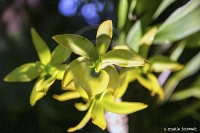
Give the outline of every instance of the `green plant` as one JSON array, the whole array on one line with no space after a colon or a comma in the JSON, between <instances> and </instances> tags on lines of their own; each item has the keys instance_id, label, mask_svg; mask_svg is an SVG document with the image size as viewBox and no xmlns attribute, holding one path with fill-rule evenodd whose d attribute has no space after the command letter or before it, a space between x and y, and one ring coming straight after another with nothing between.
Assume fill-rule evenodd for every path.
<instances>
[{"instance_id":1,"label":"green plant","mask_svg":"<svg viewBox=\"0 0 200 133\"><path fill-rule=\"evenodd\" d=\"M183 100L190 97L194 97L199 98L199 75L195 80L194 84L179 92L173 93L180 81L194 74L199 71L199 52L186 63L184 65L178 62L185 48L192 47L199 48L200 41L199 37L200 23L199 15L200 7L200 2L196 0L190 1L184 6L176 10L162 24L151 24L174 0L165 1L157 0L148 6L149 2L145 0L119 0L117 28L120 32L118 38L113 38L113 28L111 20L104 21L98 28L96 38L96 45L89 40L82 36L74 34L53 35L53 39L59 44L51 54L49 49L46 44L33 28L31 31L33 43L37 51L40 61L23 65L15 69L4 78L4 81L11 82L28 82L38 77L31 94L30 99L30 103L32 106L47 93L49 87L53 84L56 79L62 80L62 88L65 92L61 94L54 94L53 98L59 101L65 101L78 98L82 98L83 102L75 103L75 107L80 111L84 111L88 110L85 116L77 126L69 128L67 132L72 132L81 129L91 118L93 123L98 126L103 130L108 126L105 117L105 112L112 112L118 114L128 114L147 108L147 103L121 101L130 84L137 80L142 86L150 91L152 96L157 96L155 108L164 105L168 100L175 101ZM186 114L192 114L198 109L200 104L195 104L190 111L187 107L182 117ZM71 51L79 56L68 64L63 63L70 57ZM113 39L114 46L110 51L108 49ZM158 53L157 48L161 49ZM151 51L153 45L155 48Z\"/></svg>"}]
</instances>

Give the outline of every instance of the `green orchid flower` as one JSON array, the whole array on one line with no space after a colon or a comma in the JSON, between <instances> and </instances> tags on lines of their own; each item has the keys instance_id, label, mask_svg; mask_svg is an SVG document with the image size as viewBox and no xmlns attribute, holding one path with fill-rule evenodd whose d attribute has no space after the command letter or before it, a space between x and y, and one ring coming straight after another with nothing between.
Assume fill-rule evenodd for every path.
<instances>
[{"instance_id":1,"label":"green orchid flower","mask_svg":"<svg viewBox=\"0 0 200 133\"><path fill-rule=\"evenodd\" d=\"M62 80L64 72L67 66L67 64L63 64L68 58L70 56L71 52L67 50L60 46L57 46L51 54L50 50L44 40L40 37L33 27L31 30L32 40L35 47L40 60L40 61L33 62L22 65L15 69L7 75L5 76L4 81L9 82L28 82L38 77L38 78L32 90L30 97L30 102L31 106L34 106L36 102L44 96L47 92L49 88L54 82L57 78L57 80Z\"/></svg>"},{"instance_id":2,"label":"green orchid flower","mask_svg":"<svg viewBox=\"0 0 200 133\"><path fill-rule=\"evenodd\" d=\"M146 60L136 53L129 50L123 49L116 49L106 52L110 44L112 36L112 20L107 20L100 25L97 32L96 39L96 48L91 41L82 36L73 34L66 34L53 36L53 39L59 44L65 48L70 50L76 54L81 56L70 63L65 72L62 82L62 87L66 87L73 79L76 84L80 84L80 85L87 94L89 100L96 95L101 93L107 88L114 88L118 85L114 85L119 81L119 76L112 76L117 74L117 69L114 67L106 67L114 65L125 67L144 66L148 64Z\"/></svg>"},{"instance_id":3,"label":"green orchid flower","mask_svg":"<svg viewBox=\"0 0 200 133\"><path fill-rule=\"evenodd\" d=\"M119 80L120 80L118 89L113 90L108 88L101 93L94 96L93 98L87 100L85 104L81 102L77 103L75 103L75 107L80 111L87 111L86 115L84 117L77 126L69 128L67 131L69 132L73 132L82 128L83 128L90 119L91 118L93 123L99 127L103 130L107 127L107 124L105 118L105 113L106 111L118 114L126 114L126 115L146 108L147 106L146 104L138 102L122 102L118 100L124 90L124 86L123 84L124 78L120 78ZM67 90L69 91L63 93L59 95L54 95L54 98L60 101L64 101L81 97L84 98L87 96L86 92L82 90L84 89L79 85L81 84L77 84L73 81L65 88L62 89Z\"/></svg>"},{"instance_id":4,"label":"green orchid flower","mask_svg":"<svg viewBox=\"0 0 200 133\"><path fill-rule=\"evenodd\" d=\"M124 86L128 86L129 83L137 79L139 83L149 90L150 92L151 90L151 94L153 97L156 93L161 101L162 100L164 99L164 94L163 89L160 84L157 77L153 74L156 73L160 73L166 70L175 71L177 71L183 68L183 67L184 66L179 63L171 60L169 57L161 55L154 55L148 59L149 65L149 66L140 67L128 68L124 68L120 71L120 75L126 79L126 81ZM148 52L149 48L151 45L157 32L157 28L155 27L154 27L148 31L141 39L139 43L140 47L139 48L139 53L145 57L146 57ZM124 87L124 92L126 91L126 87ZM128 47L124 47L122 48L129 49ZM117 45L116 50L118 47Z\"/></svg>"}]
</instances>

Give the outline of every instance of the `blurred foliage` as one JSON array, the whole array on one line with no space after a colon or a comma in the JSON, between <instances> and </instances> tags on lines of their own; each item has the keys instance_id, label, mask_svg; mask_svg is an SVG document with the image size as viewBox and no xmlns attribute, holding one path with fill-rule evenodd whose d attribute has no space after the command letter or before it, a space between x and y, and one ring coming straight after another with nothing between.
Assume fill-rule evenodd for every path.
<instances>
[{"instance_id":1,"label":"blurred foliage","mask_svg":"<svg viewBox=\"0 0 200 133\"><path fill-rule=\"evenodd\" d=\"M169 0L165 1L161 0L155 0L153 3L145 0L120 0L108 2L101 0L96 0L104 3L104 9L96 11L101 17L99 23L108 19L112 19L114 24L113 34L114 38L111 43L116 49L120 48L131 50L140 54L149 61L150 67L137 68L133 69L123 69L120 74L124 79L124 88L128 87L122 94L122 101L137 101L148 104L148 108L133 114L128 115L129 119L129 132L146 132L159 133L164 132L164 127L196 127L199 132L199 126L200 116L199 111L200 107L199 94L199 65L200 38L199 40L200 21L199 17L200 3L198 0L185 0L179 1ZM88 25L88 23L84 17L78 13L72 17L66 17L59 14L58 9L58 1L50 2L45 0L41 1L37 0L34 2L30 0L26 1L21 0L11 1L2 0L0 6L1 15L0 36L0 59L2 80L5 75L16 67L27 62L33 62L38 60L31 41L30 27L34 27L52 50L57 46L56 42L52 41L51 37L57 34L72 33L79 34L93 41L96 37L95 35L97 27L93 26L87 27L91 31L79 30ZM63 92L60 88L60 82L55 81L44 98L37 103L34 107L30 107L29 102L29 98L34 82L20 84L16 83L7 83L0 81L1 86L0 91L1 95L0 106L1 110L0 131L7 132L66 132L66 127L74 126L85 114L74 109L74 102L78 102L81 99L77 99L62 103L52 99L52 94L59 94ZM107 131L103 131L89 122L85 127L77 132L91 132L98 133ZM84 2L77 7L79 12L84 4L90 4L89 0ZM73 53L67 63L77 57ZM112 12L108 7L108 3L115 8ZM163 90L163 101L158 100L158 95L161 99ZM94 0L90 2L94 5ZM151 90L151 95L148 94Z\"/></svg>"}]
</instances>

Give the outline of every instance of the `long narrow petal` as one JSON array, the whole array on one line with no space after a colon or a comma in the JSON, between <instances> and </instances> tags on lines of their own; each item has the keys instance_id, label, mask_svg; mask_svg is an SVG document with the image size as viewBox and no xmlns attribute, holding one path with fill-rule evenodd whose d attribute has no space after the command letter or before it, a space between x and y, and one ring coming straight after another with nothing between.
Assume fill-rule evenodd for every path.
<instances>
[{"instance_id":1,"label":"long narrow petal","mask_svg":"<svg viewBox=\"0 0 200 133\"><path fill-rule=\"evenodd\" d=\"M74 91L70 91L72 92L66 92L59 95L54 94L53 97L53 98L58 100L59 101L65 101L73 99L80 98L81 97L79 93L80 92Z\"/></svg>"},{"instance_id":2,"label":"long narrow petal","mask_svg":"<svg viewBox=\"0 0 200 133\"><path fill-rule=\"evenodd\" d=\"M148 62L138 54L132 51L125 49L115 49L113 50L112 50L106 53L102 58L103 64L112 64L124 67L129 67L140 66L144 66L148 65Z\"/></svg>"},{"instance_id":3,"label":"long narrow petal","mask_svg":"<svg viewBox=\"0 0 200 133\"><path fill-rule=\"evenodd\" d=\"M67 131L69 132L73 132L80 129L84 127L91 117L92 112L94 107L94 101L93 101L89 109L84 117L78 125L74 127L69 128Z\"/></svg>"},{"instance_id":4,"label":"long narrow petal","mask_svg":"<svg viewBox=\"0 0 200 133\"><path fill-rule=\"evenodd\" d=\"M76 54L89 58L95 60L98 58L95 47L94 46L91 41L90 41L86 38L85 38L82 36L74 34L64 34L62 35L57 35L53 36L53 39L59 44L65 48L69 49Z\"/></svg>"},{"instance_id":5,"label":"long narrow petal","mask_svg":"<svg viewBox=\"0 0 200 133\"><path fill-rule=\"evenodd\" d=\"M106 20L108 21L104 21L99 27L97 32L96 41L96 49L98 53L99 57L100 56L106 53L107 50L110 44L112 36L112 21L110 20Z\"/></svg>"},{"instance_id":6,"label":"long narrow petal","mask_svg":"<svg viewBox=\"0 0 200 133\"><path fill-rule=\"evenodd\" d=\"M119 85L119 75L117 69L112 65L110 65L104 68L104 70L108 73L109 77L109 82L107 88L109 90L114 91L118 89Z\"/></svg>"},{"instance_id":7,"label":"long narrow petal","mask_svg":"<svg viewBox=\"0 0 200 133\"><path fill-rule=\"evenodd\" d=\"M71 55L71 51L68 49L63 48L61 45L58 45L54 50L52 53L52 55L50 63L52 65L60 64L66 61L69 57Z\"/></svg>"},{"instance_id":8,"label":"long narrow petal","mask_svg":"<svg viewBox=\"0 0 200 133\"><path fill-rule=\"evenodd\" d=\"M41 99L45 94L44 92L40 92L36 91L36 85L34 85L34 86L31 93L30 98L30 105L33 106L35 105L37 101ZM49 88L45 88L46 90Z\"/></svg>"},{"instance_id":9,"label":"long narrow petal","mask_svg":"<svg viewBox=\"0 0 200 133\"><path fill-rule=\"evenodd\" d=\"M77 110L82 111L86 111L89 107L91 104L91 100L89 100L89 102L88 100L86 104L85 102L85 104L81 102L73 104L75 105L73 106L75 106Z\"/></svg>"},{"instance_id":10,"label":"long narrow petal","mask_svg":"<svg viewBox=\"0 0 200 133\"><path fill-rule=\"evenodd\" d=\"M7 75L5 76L4 81L9 82L28 82L34 79L39 76L39 73L35 67L35 63L26 63L28 64L20 65L22 66L16 68Z\"/></svg>"},{"instance_id":11,"label":"long narrow petal","mask_svg":"<svg viewBox=\"0 0 200 133\"><path fill-rule=\"evenodd\" d=\"M92 114L92 121L95 125L99 126L102 130L105 130L107 124L106 123L105 117L104 114L104 109L101 103L101 101L97 100L96 100L94 108Z\"/></svg>"},{"instance_id":12,"label":"long narrow petal","mask_svg":"<svg viewBox=\"0 0 200 133\"><path fill-rule=\"evenodd\" d=\"M147 105L143 103L135 102L115 102L111 100L110 100L103 98L101 104L102 102L103 106L107 111L112 112L118 114L128 114L133 113L137 111L141 110L147 107Z\"/></svg>"},{"instance_id":13,"label":"long narrow petal","mask_svg":"<svg viewBox=\"0 0 200 133\"><path fill-rule=\"evenodd\" d=\"M47 64L49 63L51 58L51 54L50 50L47 45L46 43L39 35L35 30L36 29L32 28L31 29L32 40L35 47L38 55L41 62L46 65Z\"/></svg>"}]
</instances>

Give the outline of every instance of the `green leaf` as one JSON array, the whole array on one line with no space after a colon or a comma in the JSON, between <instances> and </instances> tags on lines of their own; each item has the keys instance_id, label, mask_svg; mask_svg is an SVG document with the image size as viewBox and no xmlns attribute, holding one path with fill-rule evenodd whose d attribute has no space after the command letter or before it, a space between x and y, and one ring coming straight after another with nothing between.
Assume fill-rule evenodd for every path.
<instances>
[{"instance_id":1,"label":"green leaf","mask_svg":"<svg viewBox=\"0 0 200 133\"><path fill-rule=\"evenodd\" d=\"M107 111L118 114L128 114L133 113L137 111L141 110L147 107L147 105L143 103L135 102L115 102L104 98L103 100L102 98L102 102L101 102L103 106Z\"/></svg>"},{"instance_id":2,"label":"green leaf","mask_svg":"<svg viewBox=\"0 0 200 133\"><path fill-rule=\"evenodd\" d=\"M153 16L153 19L156 19L168 6L172 4L175 0L162 0L161 4L160 5L156 11Z\"/></svg>"},{"instance_id":3,"label":"green leaf","mask_svg":"<svg viewBox=\"0 0 200 133\"><path fill-rule=\"evenodd\" d=\"M73 132L80 129L85 126L88 121L89 121L90 117L91 117L95 102L93 101L89 109L84 117L78 125L74 127L69 128L67 131L69 132Z\"/></svg>"},{"instance_id":4,"label":"green leaf","mask_svg":"<svg viewBox=\"0 0 200 133\"><path fill-rule=\"evenodd\" d=\"M39 76L39 74L36 68L35 67L35 63L26 63L28 64L21 65L21 66L16 68L7 75L5 76L4 81L9 82L28 82L34 79Z\"/></svg>"},{"instance_id":5,"label":"green leaf","mask_svg":"<svg viewBox=\"0 0 200 133\"><path fill-rule=\"evenodd\" d=\"M127 45L131 48L130 49L136 52L138 52L139 48L139 42L142 36L142 34L141 23L139 19L138 22L137 20L133 26L132 26L127 35L126 40Z\"/></svg>"},{"instance_id":6,"label":"green leaf","mask_svg":"<svg viewBox=\"0 0 200 133\"><path fill-rule=\"evenodd\" d=\"M170 60L170 58L162 55L156 55L154 56L149 59L148 60L151 67L151 70L155 72L161 72L165 70L177 71L183 68L183 64L182 66L181 64L174 61Z\"/></svg>"},{"instance_id":7,"label":"green leaf","mask_svg":"<svg viewBox=\"0 0 200 133\"><path fill-rule=\"evenodd\" d=\"M185 65L183 69L177 72L168 79L163 88L164 88L165 92L164 91L165 95L165 100L163 101L167 101L169 97L170 97L174 90L181 80L187 77L192 75L198 71L200 67L200 52L198 53Z\"/></svg>"},{"instance_id":8,"label":"green leaf","mask_svg":"<svg viewBox=\"0 0 200 133\"><path fill-rule=\"evenodd\" d=\"M67 60L70 56L71 55L71 51L62 47L63 46L58 45L54 50L52 53L52 55L50 63L52 65L56 65L61 64Z\"/></svg>"},{"instance_id":9,"label":"green leaf","mask_svg":"<svg viewBox=\"0 0 200 133\"><path fill-rule=\"evenodd\" d=\"M185 89L177 92L173 93L169 100L172 101L178 101L186 99L190 97L195 97L200 99L200 87L199 89L200 85L200 77L199 75L193 84L192 82L192 85Z\"/></svg>"},{"instance_id":10,"label":"green leaf","mask_svg":"<svg viewBox=\"0 0 200 133\"><path fill-rule=\"evenodd\" d=\"M30 97L30 105L33 106L35 105L37 101L41 99L41 98L45 96L45 93L44 92L40 92L36 91L36 84L35 84L32 90ZM48 89L47 87L46 89Z\"/></svg>"},{"instance_id":11,"label":"green leaf","mask_svg":"<svg viewBox=\"0 0 200 133\"><path fill-rule=\"evenodd\" d=\"M116 49L112 50L106 53L102 58L103 64L112 64L124 67L142 66L148 65L148 62L146 60L136 53L129 50L123 49Z\"/></svg>"},{"instance_id":12,"label":"green leaf","mask_svg":"<svg viewBox=\"0 0 200 133\"><path fill-rule=\"evenodd\" d=\"M71 62L68 66L64 74L62 82L62 86L64 87L79 74L80 74L80 72L83 68L83 67L87 65L91 65L92 64L91 61L86 58L82 57L80 57L76 59Z\"/></svg>"},{"instance_id":13,"label":"green leaf","mask_svg":"<svg viewBox=\"0 0 200 133\"><path fill-rule=\"evenodd\" d=\"M185 6L181 7L174 12L159 28L159 29L154 41L155 44L162 44L168 42L173 42L179 40L192 34L199 31L200 29L200 24L199 26L200 20L199 16L200 8L200 1L196 0L191 0L193 1L188 2Z\"/></svg>"},{"instance_id":14,"label":"green leaf","mask_svg":"<svg viewBox=\"0 0 200 133\"><path fill-rule=\"evenodd\" d=\"M98 126L103 130L107 129L106 128L107 123L106 122L104 114L104 109L101 103L101 101L97 100L96 100L94 108L92 114L92 116L91 116L93 124L97 125Z\"/></svg>"},{"instance_id":15,"label":"green leaf","mask_svg":"<svg viewBox=\"0 0 200 133\"><path fill-rule=\"evenodd\" d=\"M93 60L95 60L99 57L98 56L96 52L96 50L92 42L90 41L86 38L82 36L74 34L65 34L61 35L57 35L53 36L53 39L59 44L65 48L69 49L76 54L83 56L87 58L89 58Z\"/></svg>"},{"instance_id":16,"label":"green leaf","mask_svg":"<svg viewBox=\"0 0 200 133\"><path fill-rule=\"evenodd\" d=\"M80 96L79 92L75 91L71 91L69 92L65 92L59 95L54 94L53 97L55 99L59 101L65 101L73 99L80 98Z\"/></svg>"},{"instance_id":17,"label":"green leaf","mask_svg":"<svg viewBox=\"0 0 200 133\"><path fill-rule=\"evenodd\" d=\"M119 85L119 75L117 69L112 65L108 65L110 66L107 66L103 69L108 73L109 77L109 82L107 88L109 90L114 91L118 89Z\"/></svg>"},{"instance_id":18,"label":"green leaf","mask_svg":"<svg viewBox=\"0 0 200 133\"><path fill-rule=\"evenodd\" d=\"M31 28L32 41L33 41L34 46L36 49L38 55L41 62L45 65L49 63L51 58L51 54L50 50L47 45L45 41L41 38L35 30L34 28Z\"/></svg>"},{"instance_id":19,"label":"green leaf","mask_svg":"<svg viewBox=\"0 0 200 133\"><path fill-rule=\"evenodd\" d=\"M127 16L128 10L128 0L119 0L118 5L118 15L117 13L118 17L117 21L118 19L117 23L118 21L118 26L117 27L118 29L122 29L124 26L127 19L128 14Z\"/></svg>"},{"instance_id":20,"label":"green leaf","mask_svg":"<svg viewBox=\"0 0 200 133\"><path fill-rule=\"evenodd\" d=\"M106 20L108 21L104 21L99 27L97 32L96 41L96 49L98 53L99 56L105 54L110 44L110 43L112 36L112 21L110 20Z\"/></svg>"}]
</instances>

